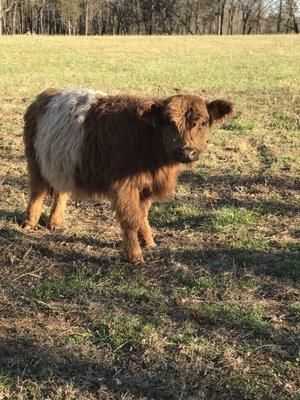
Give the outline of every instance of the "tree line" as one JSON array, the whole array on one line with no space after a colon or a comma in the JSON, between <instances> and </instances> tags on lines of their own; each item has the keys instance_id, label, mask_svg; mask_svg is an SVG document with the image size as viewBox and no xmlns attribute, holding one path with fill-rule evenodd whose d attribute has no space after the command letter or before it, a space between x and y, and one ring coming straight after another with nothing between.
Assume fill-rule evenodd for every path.
<instances>
[{"instance_id":1,"label":"tree line","mask_svg":"<svg viewBox=\"0 0 300 400\"><path fill-rule=\"evenodd\" d=\"M299 8L299 0L0 0L0 34L31 34L54 35L100 35L161 34L165 35L180 34L214 34L218 35L284 33L299 33L300 25Z\"/></svg>"}]
</instances>

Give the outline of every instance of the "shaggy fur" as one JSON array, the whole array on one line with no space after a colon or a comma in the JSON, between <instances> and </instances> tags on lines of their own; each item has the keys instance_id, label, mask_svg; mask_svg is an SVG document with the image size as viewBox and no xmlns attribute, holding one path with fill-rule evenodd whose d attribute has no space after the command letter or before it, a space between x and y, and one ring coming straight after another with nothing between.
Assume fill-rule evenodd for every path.
<instances>
[{"instance_id":1,"label":"shaggy fur","mask_svg":"<svg viewBox=\"0 0 300 400\"><path fill-rule=\"evenodd\" d=\"M31 193L26 217L25 226L32 229L37 224L40 214L43 200L50 187L54 190L55 198L48 225L52 229L60 227L63 221L64 211L69 195L106 195L111 201L124 234L124 249L129 261L138 262L143 260L142 253L138 239L143 246L153 246L154 242L148 220L148 213L153 200L165 200L173 195L181 163L195 161L204 148L212 122L232 113L232 105L226 101L218 100L206 104L200 97L189 95L179 95L158 99L144 99L132 96L111 96L84 90L63 91L51 89L39 95L29 107L25 115L24 141L30 179Z\"/></svg>"},{"instance_id":2,"label":"shaggy fur","mask_svg":"<svg viewBox=\"0 0 300 400\"><path fill-rule=\"evenodd\" d=\"M96 104L97 98L94 93L77 90L75 91L63 91L59 95L54 97L49 103L44 115L37 121L37 132L34 144L35 151L41 174L46 181L54 188L58 191L62 191L75 192L75 171L80 161L84 136L84 122L87 114L93 104Z\"/></svg>"}]
</instances>

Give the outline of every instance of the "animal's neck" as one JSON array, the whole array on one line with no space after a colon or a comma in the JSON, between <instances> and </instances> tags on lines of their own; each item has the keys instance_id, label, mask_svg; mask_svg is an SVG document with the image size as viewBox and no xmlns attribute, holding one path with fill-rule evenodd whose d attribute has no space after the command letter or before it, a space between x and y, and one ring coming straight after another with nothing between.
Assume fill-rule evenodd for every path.
<instances>
[{"instance_id":1,"label":"animal's neck","mask_svg":"<svg viewBox=\"0 0 300 400\"><path fill-rule=\"evenodd\" d=\"M149 139L148 146L145 150L150 163L154 169L161 168L166 168L171 167L175 164L170 158L166 152L164 148L163 133L161 129L152 127L148 129L147 136Z\"/></svg>"}]
</instances>

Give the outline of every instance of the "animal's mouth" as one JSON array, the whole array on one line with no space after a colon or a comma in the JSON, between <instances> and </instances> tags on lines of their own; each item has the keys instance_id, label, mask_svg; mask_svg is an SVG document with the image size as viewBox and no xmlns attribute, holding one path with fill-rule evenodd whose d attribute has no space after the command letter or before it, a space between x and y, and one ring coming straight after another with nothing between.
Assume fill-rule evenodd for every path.
<instances>
[{"instance_id":1,"label":"animal's mouth","mask_svg":"<svg viewBox=\"0 0 300 400\"><path fill-rule=\"evenodd\" d=\"M174 153L174 160L180 163L189 163L197 161L199 158L200 153L198 150L187 148L178 148Z\"/></svg>"}]
</instances>

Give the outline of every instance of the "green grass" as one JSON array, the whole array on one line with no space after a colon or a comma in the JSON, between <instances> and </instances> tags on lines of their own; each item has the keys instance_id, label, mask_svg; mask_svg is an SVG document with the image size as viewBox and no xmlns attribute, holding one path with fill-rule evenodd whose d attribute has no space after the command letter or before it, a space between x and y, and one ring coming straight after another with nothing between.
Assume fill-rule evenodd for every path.
<instances>
[{"instance_id":1,"label":"green grass","mask_svg":"<svg viewBox=\"0 0 300 400\"><path fill-rule=\"evenodd\" d=\"M224 124L223 128L225 131L229 131L233 133L238 135L239 134L247 133L253 129L253 123L251 120L244 118L239 118Z\"/></svg>"},{"instance_id":2,"label":"green grass","mask_svg":"<svg viewBox=\"0 0 300 400\"><path fill-rule=\"evenodd\" d=\"M138 353L143 351L143 343L150 339L151 333L155 330L152 326L139 317L135 316L129 316L123 312L114 311L113 313L109 313L93 321L93 343L100 347L107 347L112 351L116 352L122 349L120 353L121 356L126 357L126 351L131 352Z\"/></svg>"},{"instance_id":3,"label":"green grass","mask_svg":"<svg viewBox=\"0 0 300 400\"><path fill-rule=\"evenodd\" d=\"M288 130L300 128L299 121L294 118L286 112L280 111L274 111L271 118L270 127L271 128L275 130Z\"/></svg>"},{"instance_id":4,"label":"green grass","mask_svg":"<svg viewBox=\"0 0 300 400\"><path fill-rule=\"evenodd\" d=\"M228 303L224 306L216 304L203 304L203 318L206 319L212 323L220 325L224 325L230 327L234 327L247 330L251 334L257 336L271 333L273 328L271 324L263 320L263 309L256 307L247 307L243 306L241 307L235 304Z\"/></svg>"},{"instance_id":5,"label":"green grass","mask_svg":"<svg viewBox=\"0 0 300 400\"><path fill-rule=\"evenodd\" d=\"M297 400L299 393L299 219L299 84L300 42L298 36L280 36L227 37L0 37L0 256L1 274L0 297L0 398L12 400L46 399L57 400L144 400L148 399L179 400ZM96 200L69 203L65 232L50 233L44 226L52 200L47 200L39 230L25 234L19 226L28 195L27 175L22 142L22 121L24 110L37 93L48 87L77 87L103 88L111 93L124 92L162 96L179 92L190 92L202 95L205 99L226 98L235 102L235 118L215 127L205 153L197 165L182 173L175 198L171 202L153 205L150 218L158 248L145 251L145 266L134 266L125 262L121 255L121 235L107 202Z\"/></svg>"},{"instance_id":6,"label":"green grass","mask_svg":"<svg viewBox=\"0 0 300 400\"><path fill-rule=\"evenodd\" d=\"M224 207L220 208L213 213L213 223L212 225L215 230L219 232L228 232L240 228L247 228L251 226L256 226L259 222L259 217L260 217L259 213L254 211L243 208L230 208Z\"/></svg>"},{"instance_id":7,"label":"green grass","mask_svg":"<svg viewBox=\"0 0 300 400\"><path fill-rule=\"evenodd\" d=\"M43 301L44 302L57 301L64 298L71 298L75 295L79 296L83 294L87 296L92 289L93 277L88 271L78 270L69 276L64 276L62 277L58 276L52 277L47 280L45 280L39 285L35 285L29 288L27 292L27 298L30 298Z\"/></svg>"}]
</instances>

